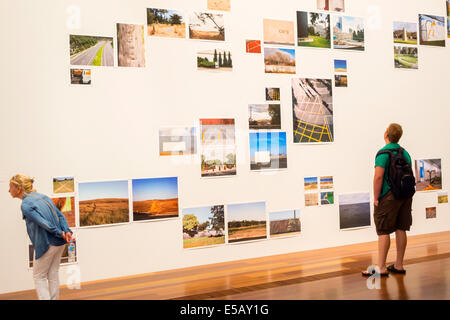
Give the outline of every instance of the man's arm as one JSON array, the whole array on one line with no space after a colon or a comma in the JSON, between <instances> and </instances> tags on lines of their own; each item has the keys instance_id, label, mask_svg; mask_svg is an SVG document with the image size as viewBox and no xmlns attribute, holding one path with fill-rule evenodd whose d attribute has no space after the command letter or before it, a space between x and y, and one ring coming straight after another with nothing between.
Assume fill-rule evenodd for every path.
<instances>
[{"instance_id":1,"label":"man's arm","mask_svg":"<svg viewBox=\"0 0 450 320\"><path fill-rule=\"evenodd\" d=\"M378 199L381 192L382 187L385 168L384 168L380 166L376 166L375 169L374 180L373 184L374 196L374 202L375 206L378 206Z\"/></svg>"}]
</instances>

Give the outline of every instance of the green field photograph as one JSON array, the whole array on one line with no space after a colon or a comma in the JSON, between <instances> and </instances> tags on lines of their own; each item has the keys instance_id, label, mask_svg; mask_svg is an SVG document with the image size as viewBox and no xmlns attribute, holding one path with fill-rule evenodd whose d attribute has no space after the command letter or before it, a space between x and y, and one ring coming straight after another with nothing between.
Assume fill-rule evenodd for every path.
<instances>
[{"instance_id":1,"label":"green field photograph","mask_svg":"<svg viewBox=\"0 0 450 320\"><path fill-rule=\"evenodd\" d=\"M297 45L303 47L331 48L330 21L330 14L307 12L301 11L297 11Z\"/></svg>"},{"instance_id":2,"label":"green field photograph","mask_svg":"<svg viewBox=\"0 0 450 320\"><path fill-rule=\"evenodd\" d=\"M225 244L224 205L217 205L215 206L209 206L193 208L183 209L183 218L182 222L183 228L183 248L190 248L201 247Z\"/></svg>"},{"instance_id":3,"label":"green field photograph","mask_svg":"<svg viewBox=\"0 0 450 320\"><path fill-rule=\"evenodd\" d=\"M256 203L235 204L227 206L228 230L228 242L231 243L265 239L267 238L266 230L267 226L266 215L266 206L265 202L254 202Z\"/></svg>"}]
</instances>

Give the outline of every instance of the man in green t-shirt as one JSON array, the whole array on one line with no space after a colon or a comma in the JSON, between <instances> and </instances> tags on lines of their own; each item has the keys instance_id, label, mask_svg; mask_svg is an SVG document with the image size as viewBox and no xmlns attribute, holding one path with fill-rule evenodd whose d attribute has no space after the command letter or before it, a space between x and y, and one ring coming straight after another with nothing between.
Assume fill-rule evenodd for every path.
<instances>
[{"instance_id":1,"label":"man in green t-shirt","mask_svg":"<svg viewBox=\"0 0 450 320\"><path fill-rule=\"evenodd\" d=\"M412 223L411 207L412 205L412 198L397 200L394 196L388 184L388 175L389 161L389 154L384 153L377 156L375 161L374 188L374 218L376 229L378 236L378 262L379 272L381 276L387 276L390 272L402 274L406 273L403 267L403 260L407 243L406 231L409 231ZM403 133L402 128L399 124L394 123L389 125L384 134L384 138L386 145L381 150L400 148L399 141ZM390 244L390 234L395 232L396 238L397 257L395 263L386 268L386 260ZM404 156L411 166L411 157L405 149ZM363 276L369 276L373 274L363 270Z\"/></svg>"}]
</instances>

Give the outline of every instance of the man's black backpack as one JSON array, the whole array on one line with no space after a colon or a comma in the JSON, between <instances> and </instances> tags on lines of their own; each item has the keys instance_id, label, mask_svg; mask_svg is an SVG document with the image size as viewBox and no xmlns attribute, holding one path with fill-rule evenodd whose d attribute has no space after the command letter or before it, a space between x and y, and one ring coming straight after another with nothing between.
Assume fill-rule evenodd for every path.
<instances>
[{"instance_id":1,"label":"man's black backpack","mask_svg":"<svg viewBox=\"0 0 450 320\"><path fill-rule=\"evenodd\" d=\"M413 196L415 192L415 180L411 166L404 156L404 149L400 147L401 148L393 149L380 150L377 154L377 156L381 154L389 154L389 166L385 169L387 169L388 180L388 184L393 194L396 199L405 199L409 198Z\"/></svg>"}]
</instances>

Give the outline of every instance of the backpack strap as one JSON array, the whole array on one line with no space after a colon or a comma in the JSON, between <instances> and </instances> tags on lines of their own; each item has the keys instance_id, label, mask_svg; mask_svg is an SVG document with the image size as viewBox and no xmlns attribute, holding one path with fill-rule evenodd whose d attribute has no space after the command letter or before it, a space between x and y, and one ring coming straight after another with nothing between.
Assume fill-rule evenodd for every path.
<instances>
[{"instance_id":1,"label":"backpack strap","mask_svg":"<svg viewBox=\"0 0 450 320\"><path fill-rule=\"evenodd\" d=\"M52 206L44 199L36 195L34 195L30 193L29 192L28 196L32 196L33 197L41 200L47 204L50 208L53 213L57 219L59 223L59 218Z\"/></svg>"}]
</instances>

